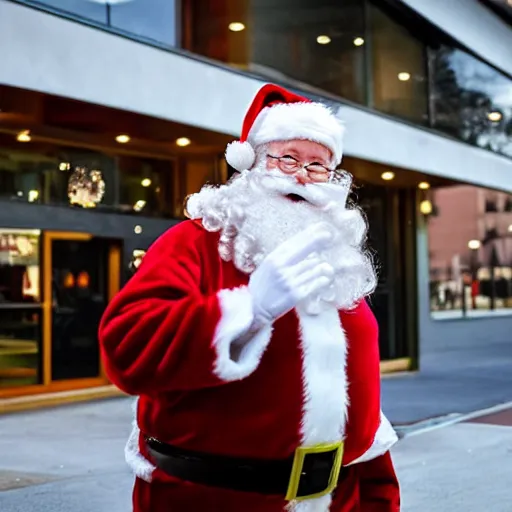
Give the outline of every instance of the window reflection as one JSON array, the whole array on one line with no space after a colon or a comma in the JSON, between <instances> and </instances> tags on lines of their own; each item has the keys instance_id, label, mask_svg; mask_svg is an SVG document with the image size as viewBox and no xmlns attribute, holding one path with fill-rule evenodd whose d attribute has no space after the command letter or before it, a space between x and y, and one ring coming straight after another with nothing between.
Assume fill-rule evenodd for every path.
<instances>
[{"instance_id":1,"label":"window reflection","mask_svg":"<svg viewBox=\"0 0 512 512\"><path fill-rule=\"evenodd\" d=\"M276 80L286 77L307 83L332 93L360 103L365 102L364 29L364 4L358 0L346 0L335 3L329 0L304 0L299 3L293 0L278 0L271 2L264 0L248 0L237 2L225 0L191 0L184 3L184 19L191 21L185 29L185 46L195 52Z\"/></svg>"},{"instance_id":2,"label":"window reflection","mask_svg":"<svg viewBox=\"0 0 512 512\"><path fill-rule=\"evenodd\" d=\"M79 208L94 208L108 211L129 213L151 216L172 217L174 213L175 165L173 161L123 156L118 157L84 149L57 148L43 152L25 150L21 151L7 149L0 151L0 198L17 201L68 206Z\"/></svg>"},{"instance_id":3,"label":"window reflection","mask_svg":"<svg viewBox=\"0 0 512 512\"><path fill-rule=\"evenodd\" d=\"M121 209L126 212L144 215L173 217L173 197L175 173L175 165L173 161L165 160L154 160L123 156L118 158L117 163L119 170L120 187L119 204Z\"/></svg>"},{"instance_id":4,"label":"window reflection","mask_svg":"<svg viewBox=\"0 0 512 512\"><path fill-rule=\"evenodd\" d=\"M13 303L17 304L26 303L36 303L40 301L39 251L39 231L0 229L0 307L4 304Z\"/></svg>"},{"instance_id":5,"label":"window reflection","mask_svg":"<svg viewBox=\"0 0 512 512\"><path fill-rule=\"evenodd\" d=\"M111 1L110 14L110 26L120 29L138 36L151 39L170 46L176 46L176 11L177 9L175 0L124 0L120 1Z\"/></svg>"},{"instance_id":6,"label":"window reflection","mask_svg":"<svg viewBox=\"0 0 512 512\"><path fill-rule=\"evenodd\" d=\"M475 145L512 156L512 81L491 67L472 56L458 49L445 46L430 51L433 110L432 115L432 123L434 127Z\"/></svg>"},{"instance_id":7,"label":"window reflection","mask_svg":"<svg viewBox=\"0 0 512 512\"><path fill-rule=\"evenodd\" d=\"M176 12L177 8L175 0L41 0L41 3L57 9L65 13L69 13L94 22L130 33L136 36L150 39L171 46L176 45Z\"/></svg>"},{"instance_id":8,"label":"window reflection","mask_svg":"<svg viewBox=\"0 0 512 512\"><path fill-rule=\"evenodd\" d=\"M430 300L432 315L437 319L495 314L512 313L512 214L507 207L511 198L509 194L466 185L438 189L433 191L433 200L438 214L428 220L430 280ZM487 208L491 197L495 208Z\"/></svg>"},{"instance_id":9,"label":"window reflection","mask_svg":"<svg viewBox=\"0 0 512 512\"><path fill-rule=\"evenodd\" d=\"M98 0L41 0L41 4L45 4L65 12L71 13L90 20L100 23L107 23L107 14L106 1Z\"/></svg>"},{"instance_id":10,"label":"window reflection","mask_svg":"<svg viewBox=\"0 0 512 512\"><path fill-rule=\"evenodd\" d=\"M41 319L40 302L41 298L39 264L39 231L0 229L0 387L19 386L40 383L40 323Z\"/></svg>"},{"instance_id":11,"label":"window reflection","mask_svg":"<svg viewBox=\"0 0 512 512\"><path fill-rule=\"evenodd\" d=\"M390 18L376 7L372 5L370 9L370 23L371 43L373 92L372 107L395 116L411 120L419 124L428 124L428 101L426 71L425 47L423 43L416 39L404 28Z\"/></svg>"},{"instance_id":12,"label":"window reflection","mask_svg":"<svg viewBox=\"0 0 512 512\"><path fill-rule=\"evenodd\" d=\"M3 309L0 305L0 388L32 385L41 383L41 357L40 330L41 314L40 310L16 308Z\"/></svg>"}]
</instances>

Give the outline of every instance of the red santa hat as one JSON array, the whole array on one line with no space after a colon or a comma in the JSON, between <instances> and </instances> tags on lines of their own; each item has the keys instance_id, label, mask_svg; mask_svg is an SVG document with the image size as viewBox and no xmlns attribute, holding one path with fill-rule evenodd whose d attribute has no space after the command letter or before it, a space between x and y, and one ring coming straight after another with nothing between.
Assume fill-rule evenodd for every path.
<instances>
[{"instance_id":1,"label":"red santa hat","mask_svg":"<svg viewBox=\"0 0 512 512\"><path fill-rule=\"evenodd\" d=\"M260 145L276 141L284 141L297 139L310 140L321 144L331 150L333 157L333 164L337 166L341 161L344 128L339 118L325 105L310 100L273 84L266 84L258 92L248 110L244 120L240 140L230 143L226 150L226 160L234 168L239 171L251 169L256 159L255 149Z\"/></svg>"}]
</instances>

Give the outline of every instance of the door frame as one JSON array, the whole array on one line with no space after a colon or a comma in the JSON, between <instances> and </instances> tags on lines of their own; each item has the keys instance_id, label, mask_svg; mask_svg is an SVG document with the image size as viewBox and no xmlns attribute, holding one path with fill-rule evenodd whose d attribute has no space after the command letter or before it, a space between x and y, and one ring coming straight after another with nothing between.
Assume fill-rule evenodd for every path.
<instances>
[{"instance_id":1,"label":"door frame","mask_svg":"<svg viewBox=\"0 0 512 512\"><path fill-rule=\"evenodd\" d=\"M42 383L34 385L0 389L0 398L7 398L32 395L51 392L58 392L89 388L110 384L100 357L100 373L99 377L52 381L52 305L52 243L55 240L88 241L92 239L93 235L83 232L51 231L41 231L40 278L40 288L42 292L40 329L41 335L41 359ZM113 242L109 244L108 255L108 268L107 299L109 303L120 288L122 255L120 245Z\"/></svg>"}]
</instances>

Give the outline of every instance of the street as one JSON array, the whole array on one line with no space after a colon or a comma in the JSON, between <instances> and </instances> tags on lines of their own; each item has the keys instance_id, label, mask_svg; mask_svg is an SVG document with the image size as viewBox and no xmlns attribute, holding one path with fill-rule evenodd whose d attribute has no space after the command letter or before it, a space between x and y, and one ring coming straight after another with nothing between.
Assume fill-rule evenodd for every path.
<instances>
[{"instance_id":1,"label":"street","mask_svg":"<svg viewBox=\"0 0 512 512\"><path fill-rule=\"evenodd\" d=\"M129 512L132 477L124 462L123 448L130 429L131 415L130 400L124 398L0 417L0 511L6 512ZM498 423L512 424L512 415L509 411L482 420L490 423L461 423L404 438L392 451L402 488L404 512L510 512L512 493L510 486L510 462L512 455L512 428Z\"/></svg>"}]
</instances>

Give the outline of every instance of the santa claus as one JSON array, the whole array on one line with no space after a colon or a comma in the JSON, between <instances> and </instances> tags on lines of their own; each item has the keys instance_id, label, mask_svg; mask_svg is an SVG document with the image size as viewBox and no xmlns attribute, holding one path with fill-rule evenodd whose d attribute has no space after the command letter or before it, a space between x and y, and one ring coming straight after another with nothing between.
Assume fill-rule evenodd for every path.
<instances>
[{"instance_id":1,"label":"santa claus","mask_svg":"<svg viewBox=\"0 0 512 512\"><path fill-rule=\"evenodd\" d=\"M241 140L228 145L225 158L239 173L228 183L219 187L207 186L187 200L187 220L170 229L149 249L135 275L108 306L100 327L100 338L106 369L111 380L125 392L138 396L135 424L125 454L136 476L133 500L135 512L281 512L285 510L308 512L395 512L399 510L399 489L389 450L398 438L380 408L378 325L365 299L374 289L376 280L372 259L364 247L367 225L360 210L346 201L351 187L350 175L335 170L342 158L343 126L331 109L273 85L266 85L257 93L244 121Z\"/></svg>"}]
</instances>

